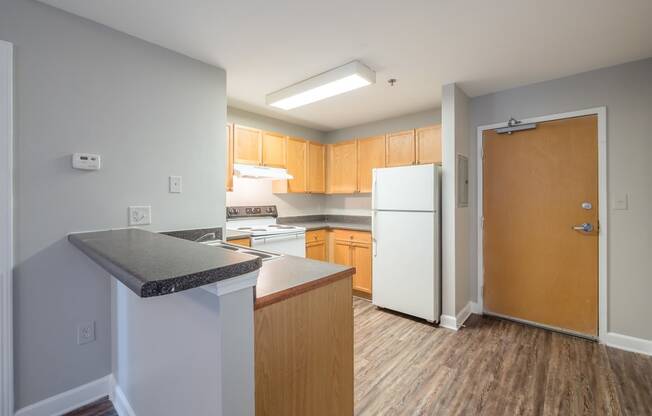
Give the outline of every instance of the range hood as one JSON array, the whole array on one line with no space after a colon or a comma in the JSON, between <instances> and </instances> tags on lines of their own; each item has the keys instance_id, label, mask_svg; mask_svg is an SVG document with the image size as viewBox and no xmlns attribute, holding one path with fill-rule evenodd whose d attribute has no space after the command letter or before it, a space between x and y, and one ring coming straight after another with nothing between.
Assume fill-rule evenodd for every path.
<instances>
[{"instance_id":1,"label":"range hood","mask_svg":"<svg viewBox=\"0 0 652 416\"><path fill-rule=\"evenodd\" d=\"M293 179L293 176L289 174L286 169L242 164L233 164L234 176L242 178L267 179L278 180L289 179Z\"/></svg>"}]
</instances>

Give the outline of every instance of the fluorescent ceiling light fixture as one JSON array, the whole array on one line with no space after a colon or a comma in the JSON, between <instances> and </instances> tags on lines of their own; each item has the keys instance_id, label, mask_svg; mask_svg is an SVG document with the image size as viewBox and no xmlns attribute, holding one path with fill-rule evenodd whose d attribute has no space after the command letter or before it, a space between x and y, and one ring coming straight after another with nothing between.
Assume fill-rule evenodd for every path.
<instances>
[{"instance_id":1,"label":"fluorescent ceiling light fixture","mask_svg":"<svg viewBox=\"0 0 652 416\"><path fill-rule=\"evenodd\" d=\"M267 95L266 100L267 104L279 108L286 110L292 109L337 95L375 83L376 75L374 71L358 61L354 61L303 81L273 93Z\"/></svg>"}]
</instances>

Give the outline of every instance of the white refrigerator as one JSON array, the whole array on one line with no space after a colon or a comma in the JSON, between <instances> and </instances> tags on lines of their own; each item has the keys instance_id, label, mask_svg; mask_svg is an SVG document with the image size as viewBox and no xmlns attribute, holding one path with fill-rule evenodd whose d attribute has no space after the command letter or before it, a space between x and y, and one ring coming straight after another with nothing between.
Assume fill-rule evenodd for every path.
<instances>
[{"instance_id":1,"label":"white refrigerator","mask_svg":"<svg viewBox=\"0 0 652 416\"><path fill-rule=\"evenodd\" d=\"M431 322L438 322L441 314L440 185L440 167L430 164L400 167L373 169L372 205L373 264L372 287L372 301L374 305L421 318Z\"/></svg>"}]
</instances>

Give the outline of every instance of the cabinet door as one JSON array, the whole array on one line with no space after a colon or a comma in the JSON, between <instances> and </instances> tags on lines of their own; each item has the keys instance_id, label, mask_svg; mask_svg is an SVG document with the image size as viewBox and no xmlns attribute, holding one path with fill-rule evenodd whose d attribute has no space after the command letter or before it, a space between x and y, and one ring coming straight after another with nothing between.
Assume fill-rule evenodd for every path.
<instances>
[{"instance_id":1,"label":"cabinet door","mask_svg":"<svg viewBox=\"0 0 652 416\"><path fill-rule=\"evenodd\" d=\"M293 176L293 179L287 180L287 192L294 193L303 193L307 191L307 182L306 178L307 172L307 144L304 139L296 138L287 138L287 169L289 174Z\"/></svg>"},{"instance_id":2,"label":"cabinet door","mask_svg":"<svg viewBox=\"0 0 652 416\"><path fill-rule=\"evenodd\" d=\"M307 177L308 185L307 190L311 193L324 193L326 189L325 166L325 146L321 144L308 141L308 173Z\"/></svg>"},{"instance_id":3,"label":"cabinet door","mask_svg":"<svg viewBox=\"0 0 652 416\"><path fill-rule=\"evenodd\" d=\"M351 250L352 264L356 269L356 272L353 277L353 288L360 291L371 294L372 276L372 259L371 246L370 244L354 243Z\"/></svg>"},{"instance_id":4,"label":"cabinet door","mask_svg":"<svg viewBox=\"0 0 652 416\"><path fill-rule=\"evenodd\" d=\"M385 136L383 135L358 140L357 158L358 178L358 192L368 193L372 191L372 169L376 168L385 167L386 149L385 140Z\"/></svg>"},{"instance_id":5,"label":"cabinet door","mask_svg":"<svg viewBox=\"0 0 652 416\"><path fill-rule=\"evenodd\" d=\"M306 257L311 259L323 261L327 261L327 245L325 241L319 241L315 242L306 243Z\"/></svg>"},{"instance_id":6,"label":"cabinet door","mask_svg":"<svg viewBox=\"0 0 652 416\"><path fill-rule=\"evenodd\" d=\"M263 151L262 162L264 166L286 168L286 136L274 133L266 132L262 132L262 147Z\"/></svg>"},{"instance_id":7,"label":"cabinet door","mask_svg":"<svg viewBox=\"0 0 652 416\"><path fill-rule=\"evenodd\" d=\"M441 125L435 125L416 129L417 163L419 164L438 163L442 163L441 132Z\"/></svg>"},{"instance_id":8,"label":"cabinet door","mask_svg":"<svg viewBox=\"0 0 652 416\"><path fill-rule=\"evenodd\" d=\"M328 168L329 184L329 193L354 193L357 189L357 142L354 140L329 145L329 164Z\"/></svg>"},{"instance_id":9,"label":"cabinet door","mask_svg":"<svg viewBox=\"0 0 652 416\"><path fill-rule=\"evenodd\" d=\"M416 159L414 130L410 130L406 131L393 133L388 134L386 140L386 150L387 154L386 165L389 167L410 165L414 164Z\"/></svg>"},{"instance_id":10,"label":"cabinet door","mask_svg":"<svg viewBox=\"0 0 652 416\"><path fill-rule=\"evenodd\" d=\"M242 126L236 125L234 127L234 162L236 163L258 165L262 164L262 133L260 130Z\"/></svg>"},{"instance_id":11,"label":"cabinet door","mask_svg":"<svg viewBox=\"0 0 652 416\"><path fill-rule=\"evenodd\" d=\"M351 251L351 243L347 241L343 241L335 240L334 243L333 258L333 262L337 264L352 266Z\"/></svg>"},{"instance_id":12,"label":"cabinet door","mask_svg":"<svg viewBox=\"0 0 652 416\"><path fill-rule=\"evenodd\" d=\"M226 191L233 191L233 124L227 124L226 129L226 134L227 142L226 149L227 147L226 168Z\"/></svg>"}]
</instances>

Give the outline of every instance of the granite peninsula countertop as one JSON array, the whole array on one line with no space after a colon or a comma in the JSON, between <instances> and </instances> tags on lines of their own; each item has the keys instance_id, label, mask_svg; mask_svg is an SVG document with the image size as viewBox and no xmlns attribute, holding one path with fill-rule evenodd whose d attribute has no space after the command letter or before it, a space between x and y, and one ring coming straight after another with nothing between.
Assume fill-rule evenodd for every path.
<instances>
[{"instance_id":1,"label":"granite peninsula countertop","mask_svg":"<svg viewBox=\"0 0 652 416\"><path fill-rule=\"evenodd\" d=\"M261 259L255 256L235 252L190 241L180 238L135 228L70 234L67 239L102 267L141 297L160 296L194 288L234 277L260 269L262 265Z\"/></svg>"},{"instance_id":2,"label":"granite peninsula countertop","mask_svg":"<svg viewBox=\"0 0 652 416\"><path fill-rule=\"evenodd\" d=\"M352 267L335 264L288 255L263 262L255 289L255 309L261 308L319 287L327 285L337 280L351 276L356 270Z\"/></svg>"},{"instance_id":3,"label":"granite peninsula countertop","mask_svg":"<svg viewBox=\"0 0 652 416\"><path fill-rule=\"evenodd\" d=\"M307 215L305 216L280 217L276 220L280 224L289 224L306 228L307 231L322 229L342 229L356 231L362 231L371 232L371 216L328 215Z\"/></svg>"}]
</instances>

